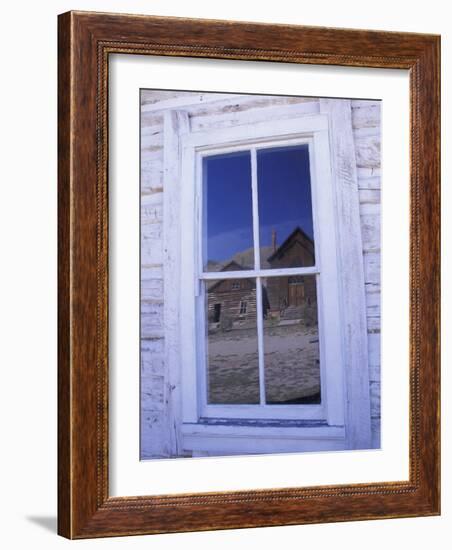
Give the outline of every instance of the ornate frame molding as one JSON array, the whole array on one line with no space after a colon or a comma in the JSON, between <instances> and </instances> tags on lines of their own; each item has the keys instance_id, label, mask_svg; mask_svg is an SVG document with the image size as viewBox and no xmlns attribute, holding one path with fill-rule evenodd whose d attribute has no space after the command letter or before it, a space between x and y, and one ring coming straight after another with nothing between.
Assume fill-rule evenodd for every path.
<instances>
[{"instance_id":1,"label":"ornate frame molding","mask_svg":"<svg viewBox=\"0 0 452 550\"><path fill-rule=\"evenodd\" d=\"M58 163L59 253L58 386L59 408L58 530L63 537L76 538L339 521L439 514L440 487L439 443L439 250L440 164L439 85L440 38L432 35L352 30L81 12L69 12L59 16L59 159ZM406 69L410 70L411 143L410 232L410 480L402 482L180 495L137 497L108 497L108 57L112 53L201 57Z\"/></svg>"}]
</instances>

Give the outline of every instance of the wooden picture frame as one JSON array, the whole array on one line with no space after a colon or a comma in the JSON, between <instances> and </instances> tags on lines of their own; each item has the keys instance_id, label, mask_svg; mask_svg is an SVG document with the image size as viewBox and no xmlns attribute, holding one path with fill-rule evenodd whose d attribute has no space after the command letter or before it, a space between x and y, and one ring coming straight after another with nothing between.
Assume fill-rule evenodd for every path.
<instances>
[{"instance_id":1,"label":"wooden picture frame","mask_svg":"<svg viewBox=\"0 0 452 550\"><path fill-rule=\"evenodd\" d=\"M387 518L436 515L440 513L439 331L440 203L440 37L431 35L231 22L83 12L69 12L59 16L58 109L59 122L58 137L58 301L58 425L58 533L69 538L81 538ZM109 55L116 53L250 60L343 66L405 69L410 71L410 422L409 481L280 489L134 497L109 497L108 482L108 102Z\"/></svg>"}]
</instances>

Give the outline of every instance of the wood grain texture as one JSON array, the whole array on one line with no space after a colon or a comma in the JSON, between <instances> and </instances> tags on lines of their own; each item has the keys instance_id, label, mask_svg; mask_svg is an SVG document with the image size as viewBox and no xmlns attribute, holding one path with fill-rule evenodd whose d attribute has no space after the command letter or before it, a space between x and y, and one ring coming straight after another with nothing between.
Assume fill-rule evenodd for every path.
<instances>
[{"instance_id":1,"label":"wood grain texture","mask_svg":"<svg viewBox=\"0 0 452 550\"><path fill-rule=\"evenodd\" d=\"M336 201L341 221L338 242L341 275L340 279L341 291L343 328L345 348L344 359L345 373L349 380L347 386L348 413L349 417L346 422L348 449L369 448L371 437L369 390L367 331L364 273L357 174L355 155L355 146L351 122L351 103L344 101L339 102L329 99L320 99L320 112L329 114L331 129L331 146L335 152L332 156L333 160L334 180L337 186ZM345 266L353 266L353 270L347 270ZM368 423L362 418L368 417Z\"/></svg>"},{"instance_id":2,"label":"wood grain texture","mask_svg":"<svg viewBox=\"0 0 452 550\"><path fill-rule=\"evenodd\" d=\"M64 533L71 533L70 514L64 512L72 508L71 493L71 449L70 445L71 435L70 384L71 361L70 356L71 351L70 342L70 303L71 299L70 286L70 228L71 218L70 214L71 148L71 126L70 115L71 111L70 50L70 33L59 32L58 39L58 88L60 92L58 96L58 119L60 123L58 127L58 531ZM68 27L70 15L66 14L61 16L59 23L61 27Z\"/></svg>"},{"instance_id":3,"label":"wood grain texture","mask_svg":"<svg viewBox=\"0 0 452 550\"><path fill-rule=\"evenodd\" d=\"M439 171L439 37L428 35L242 23L124 15L71 12L59 16L59 182L59 314L58 318L59 396L59 534L72 538L232 528L439 514L439 244ZM107 119L108 54L127 53L291 62L409 69L411 106L410 344L410 480L406 482L200 494L139 497L108 497L108 181L107 166L108 136Z\"/></svg>"},{"instance_id":4,"label":"wood grain texture","mask_svg":"<svg viewBox=\"0 0 452 550\"><path fill-rule=\"evenodd\" d=\"M181 373L178 365L180 340L179 328L179 306L180 302L178 278L180 273L180 238L177 219L180 214L180 164L179 160L181 152L179 136L189 131L189 121L188 116L184 111L174 112L167 111L164 116L164 179L165 183L164 202L164 245L165 255L164 260L165 280L164 316L167 333L165 363L170 374L167 386L166 402L168 406L167 434L169 439L168 446L169 455L175 455L181 447L181 435L180 430L182 413L181 408L180 385Z\"/></svg>"}]
</instances>

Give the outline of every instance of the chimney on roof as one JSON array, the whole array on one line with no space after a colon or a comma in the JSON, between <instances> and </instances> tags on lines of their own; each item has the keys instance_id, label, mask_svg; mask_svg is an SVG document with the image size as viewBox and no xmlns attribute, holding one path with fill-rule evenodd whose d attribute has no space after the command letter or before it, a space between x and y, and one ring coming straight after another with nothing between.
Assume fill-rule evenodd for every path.
<instances>
[{"instance_id":1,"label":"chimney on roof","mask_svg":"<svg viewBox=\"0 0 452 550\"><path fill-rule=\"evenodd\" d=\"M277 248L277 239L276 230L274 229L272 229L272 251L275 252Z\"/></svg>"}]
</instances>

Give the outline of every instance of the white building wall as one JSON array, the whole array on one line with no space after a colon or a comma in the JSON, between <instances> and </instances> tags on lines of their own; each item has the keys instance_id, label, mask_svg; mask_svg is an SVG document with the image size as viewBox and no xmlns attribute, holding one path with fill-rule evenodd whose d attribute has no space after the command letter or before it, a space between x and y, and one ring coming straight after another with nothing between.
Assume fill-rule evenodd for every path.
<instances>
[{"instance_id":1,"label":"white building wall","mask_svg":"<svg viewBox=\"0 0 452 550\"><path fill-rule=\"evenodd\" d=\"M366 303L367 309L368 343L372 428L373 441L374 447L380 447L380 304L381 297L380 276L380 233L381 149L381 102L376 102L353 100L352 105L352 121L357 164L361 223L363 246L363 258L365 270Z\"/></svg>"},{"instance_id":2,"label":"white building wall","mask_svg":"<svg viewBox=\"0 0 452 550\"><path fill-rule=\"evenodd\" d=\"M163 109L179 107L188 113L191 132L216 128L221 128L284 117L283 107L289 104L298 106L299 114L319 113L319 101L313 98L275 97L248 95L205 94L201 93L150 90L142 93L141 143L141 311L141 376L142 418L141 427L142 457L168 457L169 436L170 432L165 412L171 387L164 363L165 343L163 310L164 278L162 225L164 182L163 159ZM372 422L375 446L379 445L378 437L380 416L379 406L380 380L379 370L380 314L379 304L380 294L379 266L380 262L379 204L380 200L380 137L379 133L380 111L379 102L352 101L352 115L359 182L361 225L363 238L363 259L365 271L369 349L369 363L371 386Z\"/></svg>"}]
</instances>

